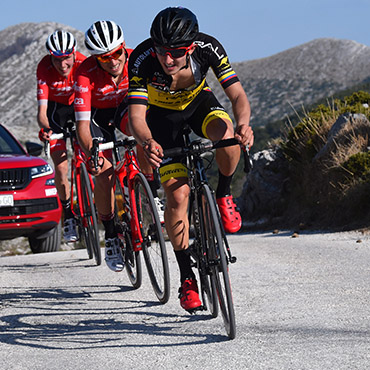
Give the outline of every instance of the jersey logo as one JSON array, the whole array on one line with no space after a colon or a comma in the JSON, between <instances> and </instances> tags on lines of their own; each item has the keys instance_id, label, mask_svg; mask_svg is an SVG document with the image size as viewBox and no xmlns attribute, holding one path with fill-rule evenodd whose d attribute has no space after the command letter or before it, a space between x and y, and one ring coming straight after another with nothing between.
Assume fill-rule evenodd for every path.
<instances>
[{"instance_id":1,"label":"jersey logo","mask_svg":"<svg viewBox=\"0 0 370 370\"><path fill-rule=\"evenodd\" d=\"M228 58L227 56L223 58L222 58L221 62L218 67L219 69L222 65L224 67L228 67L229 65Z\"/></svg>"},{"instance_id":2,"label":"jersey logo","mask_svg":"<svg viewBox=\"0 0 370 370\"><path fill-rule=\"evenodd\" d=\"M201 48L210 48L214 53L217 57L218 59L222 59L224 56L224 54L219 55L218 52L218 46L215 47L210 43L205 44L203 41L196 41L196 44Z\"/></svg>"},{"instance_id":3,"label":"jersey logo","mask_svg":"<svg viewBox=\"0 0 370 370\"><path fill-rule=\"evenodd\" d=\"M82 98L75 98L74 103L76 105L83 105L84 103L84 99Z\"/></svg>"}]
</instances>

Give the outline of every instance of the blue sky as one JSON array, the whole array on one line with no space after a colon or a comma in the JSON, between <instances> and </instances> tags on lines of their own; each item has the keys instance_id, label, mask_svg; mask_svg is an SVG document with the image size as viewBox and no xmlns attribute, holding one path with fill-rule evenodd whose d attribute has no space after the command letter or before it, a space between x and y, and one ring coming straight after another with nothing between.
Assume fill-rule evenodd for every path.
<instances>
[{"instance_id":1,"label":"blue sky","mask_svg":"<svg viewBox=\"0 0 370 370\"><path fill-rule=\"evenodd\" d=\"M122 26L128 46L133 47L149 36L149 31L152 20L159 11L168 6L181 6L188 7L197 15L201 31L217 37L225 47L231 61L238 62L266 57L299 45L317 38L328 37L352 40L370 46L370 0L225 0L183 0L179 2L160 0L127 1L123 0L100 1L94 0L65 0L60 2L48 0L10 0L3 3L0 15L0 30L19 23L53 21L68 25L85 32L92 23L101 19L112 19Z\"/></svg>"}]
</instances>

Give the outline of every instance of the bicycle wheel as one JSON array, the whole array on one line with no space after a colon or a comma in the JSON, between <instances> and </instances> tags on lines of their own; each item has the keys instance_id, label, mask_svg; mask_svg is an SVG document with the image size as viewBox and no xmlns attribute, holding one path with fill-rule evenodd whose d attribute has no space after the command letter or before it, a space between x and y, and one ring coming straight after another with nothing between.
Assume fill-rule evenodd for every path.
<instances>
[{"instance_id":1,"label":"bicycle wheel","mask_svg":"<svg viewBox=\"0 0 370 370\"><path fill-rule=\"evenodd\" d=\"M73 211L76 217L77 221L77 227L79 238L78 244L79 243L87 250L88 258L91 259L94 257L92 247L88 241L87 237L87 233L82 221L82 212L80 207L80 203L82 206L82 201L78 201L82 194L78 194L78 185L80 182L80 173L74 168L73 175L73 183L74 189L70 189L73 195L73 199L70 200L73 201Z\"/></svg>"},{"instance_id":2,"label":"bicycle wheel","mask_svg":"<svg viewBox=\"0 0 370 370\"><path fill-rule=\"evenodd\" d=\"M80 169L81 172L80 183L81 188L80 189L82 196L81 202L80 206L82 211L82 221L83 221L86 233L86 239L87 243L92 248L95 259L97 265L101 265L101 250L99 240L99 232L98 227L97 214L93 199L92 191L89 174L84 163L82 163Z\"/></svg>"},{"instance_id":3,"label":"bicycle wheel","mask_svg":"<svg viewBox=\"0 0 370 370\"><path fill-rule=\"evenodd\" d=\"M140 287L142 283L142 271L141 260L139 251L134 251L132 241L131 235L130 224L129 220L126 214L124 195L123 188L117 176L116 180L115 197L115 208L117 219L118 229L119 233L124 239L124 255L126 271L132 286L136 289Z\"/></svg>"},{"instance_id":4,"label":"bicycle wheel","mask_svg":"<svg viewBox=\"0 0 370 370\"><path fill-rule=\"evenodd\" d=\"M230 339L234 339L236 334L235 315L228 266L228 262L226 257L224 243L214 198L208 186L204 185L202 189L201 197L202 199L203 218L208 249L208 256L212 274L214 276L215 286L222 315L226 331Z\"/></svg>"},{"instance_id":5,"label":"bicycle wheel","mask_svg":"<svg viewBox=\"0 0 370 370\"><path fill-rule=\"evenodd\" d=\"M150 187L145 177L141 172L134 176L134 186L135 202L137 214L141 235L143 239L142 247L144 259L154 292L161 303L166 303L169 298L170 292L169 271L166 247L161 225Z\"/></svg>"},{"instance_id":6,"label":"bicycle wheel","mask_svg":"<svg viewBox=\"0 0 370 370\"><path fill-rule=\"evenodd\" d=\"M201 232L200 230L205 230L203 211L201 206L198 207L194 199L191 206L195 237L194 243L190 247L190 253L198 270L203 307L205 310L209 310L211 314L214 318L218 316L219 307L218 302L215 284L215 278L209 265L207 249L208 251L208 245L205 236L206 234ZM191 220L189 220L189 224L191 224Z\"/></svg>"}]
</instances>

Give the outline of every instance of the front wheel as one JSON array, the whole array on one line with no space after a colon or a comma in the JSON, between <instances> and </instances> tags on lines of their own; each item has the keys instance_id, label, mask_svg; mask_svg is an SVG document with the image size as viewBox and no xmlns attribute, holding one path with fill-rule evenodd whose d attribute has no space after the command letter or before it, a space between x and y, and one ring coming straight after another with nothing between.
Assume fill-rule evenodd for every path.
<instances>
[{"instance_id":1,"label":"front wheel","mask_svg":"<svg viewBox=\"0 0 370 370\"><path fill-rule=\"evenodd\" d=\"M84 163L81 163L80 171L80 189L78 190L78 194L81 194L80 204L81 214L81 220L84 228L85 234L85 238L87 245L87 249L91 248L93 252L97 266L101 264L101 250L99 240L99 235L97 214L93 198L91 182L88 172Z\"/></svg>"},{"instance_id":2,"label":"front wheel","mask_svg":"<svg viewBox=\"0 0 370 370\"><path fill-rule=\"evenodd\" d=\"M236 334L236 330L235 315L229 274L228 263L226 256L224 242L222 235L220 221L217 213L216 202L208 186L206 184L202 190L201 198L203 213L203 219L205 227L205 237L207 241L208 257L210 267L211 275L214 281L220 307L226 331L230 339L234 339Z\"/></svg>"},{"instance_id":3,"label":"front wheel","mask_svg":"<svg viewBox=\"0 0 370 370\"><path fill-rule=\"evenodd\" d=\"M145 177L142 173L138 173L133 180L133 185L135 197L135 204L140 232L143 240L142 247L144 258L153 289L158 299L162 303L166 303L170 295L170 290L169 271L166 247L161 224L150 187Z\"/></svg>"},{"instance_id":4,"label":"front wheel","mask_svg":"<svg viewBox=\"0 0 370 370\"><path fill-rule=\"evenodd\" d=\"M120 235L122 235L125 247L124 248L124 255L126 271L129 279L133 287L137 289L141 286L142 282L142 269L141 264L140 251L134 251L134 250L129 222L130 222L127 216L128 208L125 202L127 201L124 196L124 192L123 188L124 184L122 185L117 175L116 179L115 198L115 211L117 219L118 231Z\"/></svg>"}]
</instances>

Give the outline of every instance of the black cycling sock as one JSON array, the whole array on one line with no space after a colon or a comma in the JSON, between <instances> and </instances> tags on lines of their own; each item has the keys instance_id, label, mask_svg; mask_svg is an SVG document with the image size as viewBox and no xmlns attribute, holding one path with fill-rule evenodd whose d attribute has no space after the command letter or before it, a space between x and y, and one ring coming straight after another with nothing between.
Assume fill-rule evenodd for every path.
<instances>
[{"instance_id":1,"label":"black cycling sock","mask_svg":"<svg viewBox=\"0 0 370 370\"><path fill-rule=\"evenodd\" d=\"M219 170L219 176L218 185L216 191L216 199L221 198L231 194L231 192L230 188L233 176L234 175L228 176L223 175Z\"/></svg>"},{"instance_id":2,"label":"black cycling sock","mask_svg":"<svg viewBox=\"0 0 370 370\"><path fill-rule=\"evenodd\" d=\"M64 212L64 219L67 219L75 217L74 216L71 207L71 200L69 199L67 200L61 200L61 204Z\"/></svg>"},{"instance_id":3,"label":"black cycling sock","mask_svg":"<svg viewBox=\"0 0 370 370\"><path fill-rule=\"evenodd\" d=\"M175 252L176 260L177 260L180 272L180 281L181 285L186 279L195 279L195 275L193 271L192 272L190 257L188 253L184 250L179 250L181 251L173 251Z\"/></svg>"},{"instance_id":4,"label":"black cycling sock","mask_svg":"<svg viewBox=\"0 0 370 370\"><path fill-rule=\"evenodd\" d=\"M115 226L114 218L113 218L109 220L102 220L103 225L105 230L105 239L111 238L115 238L117 235L117 234Z\"/></svg>"},{"instance_id":5,"label":"black cycling sock","mask_svg":"<svg viewBox=\"0 0 370 370\"><path fill-rule=\"evenodd\" d=\"M154 180L152 181L148 181L150 187L153 195L153 197L158 197L157 188L156 182Z\"/></svg>"}]
</instances>

